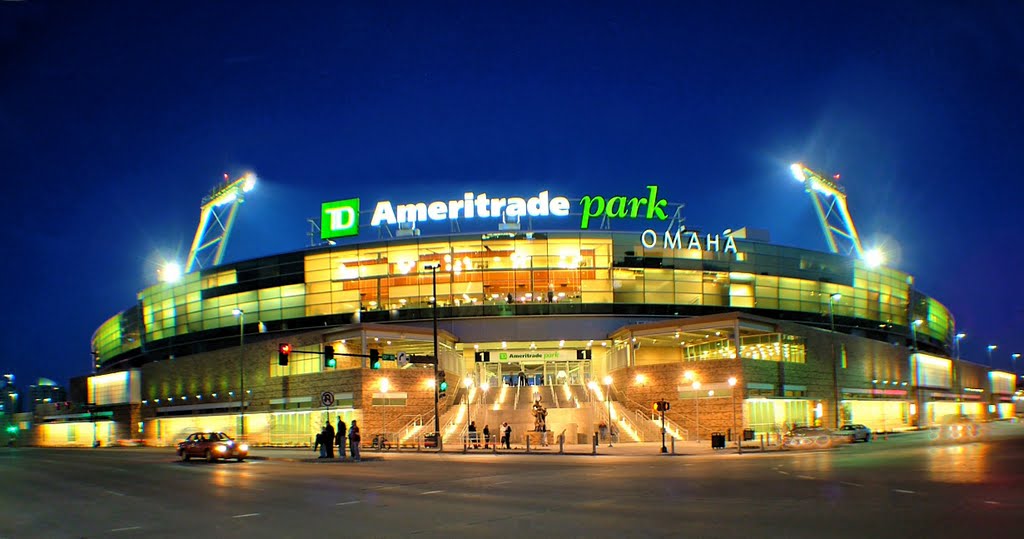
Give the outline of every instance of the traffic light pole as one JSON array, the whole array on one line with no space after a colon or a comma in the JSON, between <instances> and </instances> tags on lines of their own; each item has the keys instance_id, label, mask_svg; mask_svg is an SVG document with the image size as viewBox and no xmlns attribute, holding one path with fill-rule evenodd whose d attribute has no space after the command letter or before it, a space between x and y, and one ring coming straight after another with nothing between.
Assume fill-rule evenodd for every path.
<instances>
[{"instance_id":1,"label":"traffic light pole","mask_svg":"<svg viewBox=\"0 0 1024 539\"><path fill-rule=\"evenodd\" d=\"M439 385L437 382L439 357L438 342L438 323L437 300L437 282L436 277L438 264L435 264L431 267L432 271L432 286L433 298L432 311L433 325L434 377L435 381L434 388L434 432L437 445L439 451L443 450L443 444L442 437L440 433L439 416Z\"/></svg>"},{"instance_id":2,"label":"traffic light pole","mask_svg":"<svg viewBox=\"0 0 1024 539\"><path fill-rule=\"evenodd\" d=\"M663 454L668 452L666 445L666 435L665 416L665 412L662 408L661 415L661 430L662 444L661 451Z\"/></svg>"}]
</instances>

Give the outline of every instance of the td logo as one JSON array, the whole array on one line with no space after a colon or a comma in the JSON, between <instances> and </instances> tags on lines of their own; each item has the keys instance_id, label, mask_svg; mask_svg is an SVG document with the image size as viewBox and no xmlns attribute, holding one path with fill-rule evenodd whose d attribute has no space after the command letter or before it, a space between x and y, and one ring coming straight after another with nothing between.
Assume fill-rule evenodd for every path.
<instances>
[{"instance_id":1,"label":"td logo","mask_svg":"<svg viewBox=\"0 0 1024 539\"><path fill-rule=\"evenodd\" d=\"M507 360L508 358L508 354L503 352L501 353L499 353L499 359L502 360Z\"/></svg>"},{"instance_id":2,"label":"td logo","mask_svg":"<svg viewBox=\"0 0 1024 539\"><path fill-rule=\"evenodd\" d=\"M322 203L321 234L321 239L326 239L359 235L359 217L360 199L355 198L344 200Z\"/></svg>"}]
</instances>

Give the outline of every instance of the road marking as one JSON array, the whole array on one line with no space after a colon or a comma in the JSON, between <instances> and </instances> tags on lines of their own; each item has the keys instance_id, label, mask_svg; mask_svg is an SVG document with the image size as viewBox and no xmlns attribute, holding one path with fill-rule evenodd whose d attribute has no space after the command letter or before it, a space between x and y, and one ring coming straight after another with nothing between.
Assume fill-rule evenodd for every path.
<instances>
[{"instance_id":1,"label":"road marking","mask_svg":"<svg viewBox=\"0 0 1024 539\"><path fill-rule=\"evenodd\" d=\"M499 485L511 483L513 481L503 481L499 482L493 484L495 485Z\"/></svg>"},{"instance_id":2,"label":"road marking","mask_svg":"<svg viewBox=\"0 0 1024 539\"><path fill-rule=\"evenodd\" d=\"M261 514L259 513L250 513L246 514L235 515L231 518L244 518L258 516Z\"/></svg>"},{"instance_id":3,"label":"road marking","mask_svg":"<svg viewBox=\"0 0 1024 539\"><path fill-rule=\"evenodd\" d=\"M134 526L130 527L127 527L112 529L108 531L112 532L117 532L134 530L141 529L141 527L139 526Z\"/></svg>"},{"instance_id":4,"label":"road marking","mask_svg":"<svg viewBox=\"0 0 1024 539\"><path fill-rule=\"evenodd\" d=\"M785 475L790 475L789 472L779 470L778 473Z\"/></svg>"},{"instance_id":5,"label":"road marking","mask_svg":"<svg viewBox=\"0 0 1024 539\"><path fill-rule=\"evenodd\" d=\"M997 505L999 505L1000 502L995 501L991 500L987 500L983 502L986 504Z\"/></svg>"},{"instance_id":6,"label":"road marking","mask_svg":"<svg viewBox=\"0 0 1024 539\"><path fill-rule=\"evenodd\" d=\"M816 479L812 476L804 475L799 475L796 477L803 479L809 479L811 480Z\"/></svg>"},{"instance_id":7,"label":"road marking","mask_svg":"<svg viewBox=\"0 0 1024 539\"><path fill-rule=\"evenodd\" d=\"M396 488L399 486L397 485L379 485L381 486L372 487L372 489L377 490L383 490Z\"/></svg>"},{"instance_id":8,"label":"road marking","mask_svg":"<svg viewBox=\"0 0 1024 539\"><path fill-rule=\"evenodd\" d=\"M420 494L422 495L426 495L440 493L445 492L442 490L433 490L431 491L427 491Z\"/></svg>"},{"instance_id":9,"label":"road marking","mask_svg":"<svg viewBox=\"0 0 1024 539\"><path fill-rule=\"evenodd\" d=\"M864 486L861 484L843 481L842 480L841 484L849 486L860 487Z\"/></svg>"},{"instance_id":10,"label":"road marking","mask_svg":"<svg viewBox=\"0 0 1024 539\"><path fill-rule=\"evenodd\" d=\"M125 496L125 494L117 492L110 490L106 490L104 491L108 493L117 496L121 496L121 497Z\"/></svg>"},{"instance_id":11,"label":"road marking","mask_svg":"<svg viewBox=\"0 0 1024 539\"><path fill-rule=\"evenodd\" d=\"M360 501L358 500L352 500L354 501L349 501L337 503L336 506L342 506L356 504L360 503Z\"/></svg>"},{"instance_id":12,"label":"road marking","mask_svg":"<svg viewBox=\"0 0 1024 539\"><path fill-rule=\"evenodd\" d=\"M901 493L906 494L913 494L916 492L911 490L897 489L893 489L893 492Z\"/></svg>"}]
</instances>

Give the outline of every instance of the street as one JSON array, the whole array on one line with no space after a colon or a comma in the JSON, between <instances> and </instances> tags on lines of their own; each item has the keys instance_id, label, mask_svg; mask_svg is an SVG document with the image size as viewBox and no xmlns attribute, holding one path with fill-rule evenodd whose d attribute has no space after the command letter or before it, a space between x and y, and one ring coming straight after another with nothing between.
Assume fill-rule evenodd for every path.
<instances>
[{"instance_id":1,"label":"street","mask_svg":"<svg viewBox=\"0 0 1024 539\"><path fill-rule=\"evenodd\" d=\"M79 449L6 448L0 451L0 537L313 537L320 534L342 537L536 537L982 537L1008 533L1021 523L1024 495L1024 425L998 423L987 441L955 445L931 445L923 432L828 450L735 454L731 452L684 456L598 456L365 453L366 461L358 463L276 458L238 462L179 462L171 449Z\"/></svg>"}]
</instances>

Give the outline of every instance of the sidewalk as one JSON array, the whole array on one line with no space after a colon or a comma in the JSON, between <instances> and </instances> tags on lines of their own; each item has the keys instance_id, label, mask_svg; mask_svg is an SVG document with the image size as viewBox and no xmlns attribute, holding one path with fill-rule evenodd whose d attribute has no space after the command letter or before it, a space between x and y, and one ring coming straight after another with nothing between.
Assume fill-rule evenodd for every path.
<instances>
[{"instance_id":1,"label":"sidewalk","mask_svg":"<svg viewBox=\"0 0 1024 539\"><path fill-rule=\"evenodd\" d=\"M531 447L528 454L525 445L514 445L512 450L474 449L470 448L464 451L461 444L456 446L449 444L440 452L433 448L417 450L409 449L381 451L365 448L361 449L361 456L363 461L396 458L415 455L496 455L560 455L557 443L546 447ZM330 462L329 460L317 458L319 452L313 452L311 448L294 448L254 447L251 451L251 458L260 459L319 462ZM596 456L620 456L645 457L662 455L660 442L632 443L613 443L611 448L606 442L596 447ZM710 447L710 441L705 440L700 442L676 442L674 456L727 454L737 454L736 444L728 444L727 448L715 450ZM595 456L594 450L590 445L568 444L564 448L564 455ZM748 442L743 445L743 452L754 454L762 452L759 444ZM673 456L671 443L666 442L667 456ZM764 452L780 451L778 447L766 447ZM341 461L336 455L335 462Z\"/></svg>"}]
</instances>

